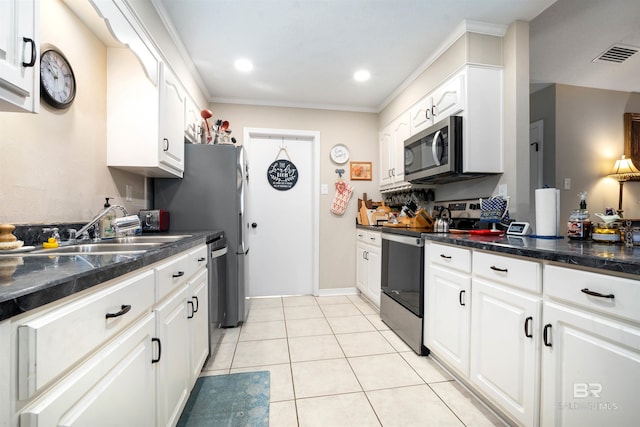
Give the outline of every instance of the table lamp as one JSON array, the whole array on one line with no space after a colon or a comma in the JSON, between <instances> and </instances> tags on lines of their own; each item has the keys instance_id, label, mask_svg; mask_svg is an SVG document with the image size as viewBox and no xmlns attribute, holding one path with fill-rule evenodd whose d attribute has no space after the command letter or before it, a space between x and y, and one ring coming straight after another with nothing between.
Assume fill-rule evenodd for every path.
<instances>
[{"instance_id":1,"label":"table lamp","mask_svg":"<svg viewBox=\"0 0 640 427\"><path fill-rule=\"evenodd\" d=\"M622 155L621 159L616 160L615 164L608 176L613 178L619 181L619 204L617 212L620 217L623 217L622 201L623 199L623 185L625 181L628 181L634 178L640 178L640 171L636 168L631 159L626 158Z\"/></svg>"}]
</instances>

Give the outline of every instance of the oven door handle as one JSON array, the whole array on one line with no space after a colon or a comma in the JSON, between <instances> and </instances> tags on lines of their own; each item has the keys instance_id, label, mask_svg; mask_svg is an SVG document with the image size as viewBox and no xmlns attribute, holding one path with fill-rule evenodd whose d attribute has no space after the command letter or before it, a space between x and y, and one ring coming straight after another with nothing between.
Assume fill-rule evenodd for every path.
<instances>
[{"instance_id":1,"label":"oven door handle","mask_svg":"<svg viewBox=\"0 0 640 427\"><path fill-rule=\"evenodd\" d=\"M384 240L392 241L397 243L404 244L417 247L424 247L424 241L419 237L413 237L391 234L387 233L383 233L381 237Z\"/></svg>"}]
</instances>

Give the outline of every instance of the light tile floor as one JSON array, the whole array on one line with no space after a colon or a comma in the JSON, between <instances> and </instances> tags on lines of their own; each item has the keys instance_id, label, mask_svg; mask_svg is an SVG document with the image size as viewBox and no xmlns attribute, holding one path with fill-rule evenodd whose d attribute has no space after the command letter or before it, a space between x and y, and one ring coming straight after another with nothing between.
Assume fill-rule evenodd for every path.
<instances>
[{"instance_id":1,"label":"light tile floor","mask_svg":"<svg viewBox=\"0 0 640 427\"><path fill-rule=\"evenodd\" d=\"M240 327L226 330L215 354L202 371L203 376L262 370L270 371L271 380L270 399L270 427L306 426L491 426L504 424L472 396L430 358L418 356L381 321L377 310L358 296L321 297L302 296L252 299L248 320Z\"/></svg>"}]
</instances>

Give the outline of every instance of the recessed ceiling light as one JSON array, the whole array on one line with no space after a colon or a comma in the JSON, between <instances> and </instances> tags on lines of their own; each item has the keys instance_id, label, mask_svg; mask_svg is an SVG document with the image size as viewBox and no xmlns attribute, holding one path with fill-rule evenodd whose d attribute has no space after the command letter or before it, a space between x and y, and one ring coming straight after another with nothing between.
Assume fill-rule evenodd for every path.
<instances>
[{"instance_id":1,"label":"recessed ceiling light","mask_svg":"<svg viewBox=\"0 0 640 427\"><path fill-rule=\"evenodd\" d=\"M370 72L366 70L359 70L354 73L354 78L356 81L363 82L369 80L371 76Z\"/></svg>"},{"instance_id":2,"label":"recessed ceiling light","mask_svg":"<svg viewBox=\"0 0 640 427\"><path fill-rule=\"evenodd\" d=\"M239 58L241 59L236 60L234 64L236 69L242 72L248 72L252 70L253 66L252 62L247 59L243 58Z\"/></svg>"}]
</instances>

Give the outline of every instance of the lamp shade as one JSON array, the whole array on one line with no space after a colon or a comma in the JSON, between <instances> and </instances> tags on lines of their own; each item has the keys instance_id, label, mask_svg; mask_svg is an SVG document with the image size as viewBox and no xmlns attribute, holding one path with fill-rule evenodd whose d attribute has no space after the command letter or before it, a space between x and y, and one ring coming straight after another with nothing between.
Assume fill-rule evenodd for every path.
<instances>
[{"instance_id":1,"label":"lamp shade","mask_svg":"<svg viewBox=\"0 0 640 427\"><path fill-rule=\"evenodd\" d=\"M631 160L627 158L623 155L621 159L616 160L614 166L610 172L608 176L616 179L619 181L626 181L632 178L640 177L640 170L637 169Z\"/></svg>"}]
</instances>

